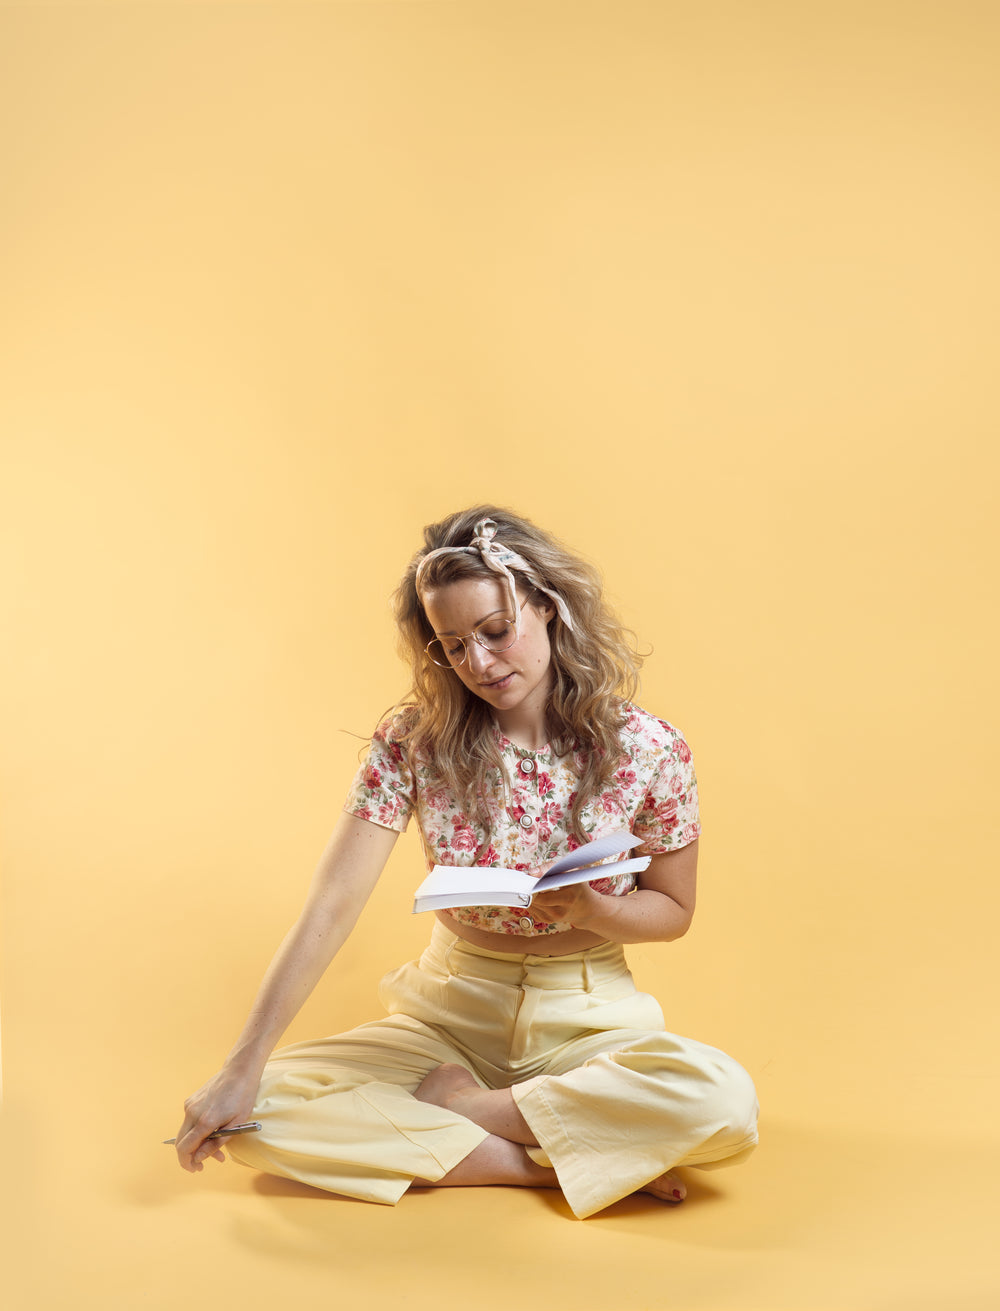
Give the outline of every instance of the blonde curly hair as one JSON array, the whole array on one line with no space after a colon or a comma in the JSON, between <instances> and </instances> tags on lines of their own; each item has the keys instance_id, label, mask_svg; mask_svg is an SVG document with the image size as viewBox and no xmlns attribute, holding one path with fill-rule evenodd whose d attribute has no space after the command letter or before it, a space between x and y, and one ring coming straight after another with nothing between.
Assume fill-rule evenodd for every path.
<instances>
[{"instance_id":1,"label":"blonde curly hair","mask_svg":"<svg viewBox=\"0 0 1000 1311\"><path fill-rule=\"evenodd\" d=\"M570 812L570 829L580 842L586 840L579 820L584 806L609 784L623 757L619 739L624 704L635 696L642 659L630 630L623 628L604 602L598 571L530 521L500 506L479 505L456 513L424 529L425 546L413 557L393 597L401 656L411 664L413 684L395 709L394 736L419 754L488 834L492 824L486 798L495 789L498 776L507 802L510 784L496 737L494 716L488 704L465 687L452 671L432 663L425 654L426 644L435 636L416 586L417 571L427 554L442 547L464 547L471 543L476 525L485 519L496 522L496 540L523 558L545 588L562 596L572 618L572 629L555 613L548 623L554 681L545 716L551 749L569 758L579 777ZM422 591L468 578L498 578L477 553L453 553L435 557L421 573ZM521 586L525 604L543 604L546 598L527 581Z\"/></svg>"}]
</instances>

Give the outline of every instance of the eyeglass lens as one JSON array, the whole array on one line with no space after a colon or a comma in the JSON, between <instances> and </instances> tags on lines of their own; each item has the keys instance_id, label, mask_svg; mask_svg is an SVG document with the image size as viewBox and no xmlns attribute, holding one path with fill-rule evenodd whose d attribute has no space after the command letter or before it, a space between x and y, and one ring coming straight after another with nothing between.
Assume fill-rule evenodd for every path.
<instances>
[{"instance_id":1,"label":"eyeglass lens","mask_svg":"<svg viewBox=\"0 0 1000 1311\"><path fill-rule=\"evenodd\" d=\"M459 637L434 638L425 648L428 656L434 663L444 667L454 667L462 664L467 657L468 651L468 642L473 639L490 652L497 653L513 645L516 635L516 629L513 621L501 619L488 621L475 630L464 639Z\"/></svg>"}]
</instances>

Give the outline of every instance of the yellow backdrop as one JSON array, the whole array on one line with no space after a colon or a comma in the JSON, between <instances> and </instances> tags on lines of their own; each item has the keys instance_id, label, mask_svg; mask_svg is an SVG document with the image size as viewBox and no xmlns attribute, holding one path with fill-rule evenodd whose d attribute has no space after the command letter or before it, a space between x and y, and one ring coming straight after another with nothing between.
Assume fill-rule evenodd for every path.
<instances>
[{"instance_id":1,"label":"yellow backdrop","mask_svg":"<svg viewBox=\"0 0 1000 1311\"><path fill-rule=\"evenodd\" d=\"M9 1255L1 1266L17 1307L134 1308L315 1301L424 1308L447 1302L621 1311L643 1308L987 1308L999 1292L986 1253L997 1161L996 948L996 350L1000 10L986 3L583 2L359 3L12 5L0 9L3 118L3 743L3 1019ZM301 897L373 722L405 686L386 601L426 522L479 499L509 503L599 562L616 605L649 647L642 702L682 726L697 753L706 828L700 913L687 939L631 952L638 980L662 998L670 1026L731 1050L755 1075L763 1104L762 1148L745 1168L699 1180L678 1212L631 1200L582 1225L549 1193L453 1190L407 1197L395 1211L334 1200L227 1165L190 1179L167 1158L182 1099L216 1068ZM403 839L359 929L288 1036L335 1031L372 1015L379 972L420 949L429 925L407 913L421 863L414 834Z\"/></svg>"}]
</instances>

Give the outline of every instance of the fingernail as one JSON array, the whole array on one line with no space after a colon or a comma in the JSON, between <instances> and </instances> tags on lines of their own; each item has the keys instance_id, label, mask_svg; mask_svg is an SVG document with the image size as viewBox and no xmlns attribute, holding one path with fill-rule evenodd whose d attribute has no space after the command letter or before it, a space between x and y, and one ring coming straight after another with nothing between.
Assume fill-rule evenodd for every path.
<instances>
[{"instance_id":1,"label":"fingernail","mask_svg":"<svg viewBox=\"0 0 1000 1311\"><path fill-rule=\"evenodd\" d=\"M675 1189L671 1192L673 1197L678 1200L682 1200L682 1195L679 1189Z\"/></svg>"}]
</instances>

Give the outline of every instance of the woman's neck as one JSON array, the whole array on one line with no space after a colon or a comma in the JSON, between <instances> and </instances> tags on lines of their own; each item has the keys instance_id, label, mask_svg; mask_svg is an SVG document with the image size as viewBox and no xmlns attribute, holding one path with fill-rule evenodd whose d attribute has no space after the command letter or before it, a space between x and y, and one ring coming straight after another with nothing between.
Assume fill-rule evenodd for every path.
<instances>
[{"instance_id":1,"label":"woman's neck","mask_svg":"<svg viewBox=\"0 0 1000 1311\"><path fill-rule=\"evenodd\" d=\"M526 750L537 751L548 745L550 735L544 709L540 712L533 711L528 707L518 707L514 710L495 712L496 723L501 733L516 746Z\"/></svg>"},{"instance_id":2,"label":"woman's neck","mask_svg":"<svg viewBox=\"0 0 1000 1311\"><path fill-rule=\"evenodd\" d=\"M515 746L523 750L534 751L539 751L548 745L548 734L544 727L532 732L527 732L503 725L499 725L501 733Z\"/></svg>"},{"instance_id":3,"label":"woman's neck","mask_svg":"<svg viewBox=\"0 0 1000 1311\"><path fill-rule=\"evenodd\" d=\"M529 750L539 750L548 744L550 735L547 717L547 710L555 678L550 667L548 678L527 696L509 708L494 708L494 715L500 731L516 746Z\"/></svg>"}]
</instances>

